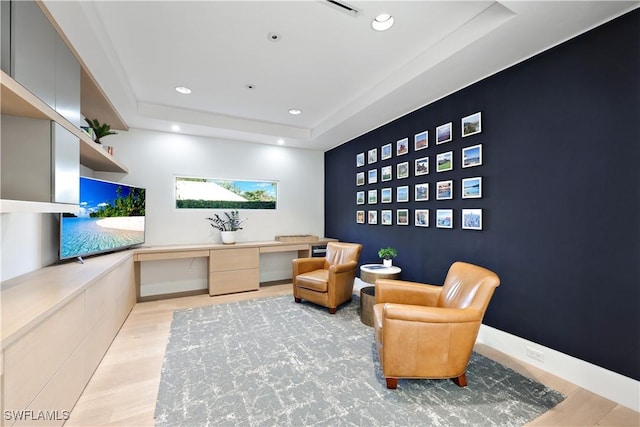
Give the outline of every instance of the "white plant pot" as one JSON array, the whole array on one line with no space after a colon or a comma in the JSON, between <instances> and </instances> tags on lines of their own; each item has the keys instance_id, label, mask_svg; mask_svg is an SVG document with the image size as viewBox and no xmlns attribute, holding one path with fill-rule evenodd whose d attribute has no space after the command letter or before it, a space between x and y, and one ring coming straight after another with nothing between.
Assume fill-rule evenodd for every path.
<instances>
[{"instance_id":1,"label":"white plant pot","mask_svg":"<svg viewBox=\"0 0 640 427\"><path fill-rule=\"evenodd\" d=\"M383 259L383 266L388 268L392 266L392 259Z\"/></svg>"},{"instance_id":2,"label":"white plant pot","mask_svg":"<svg viewBox=\"0 0 640 427\"><path fill-rule=\"evenodd\" d=\"M221 235L222 243L225 244L235 244L236 242L236 231L221 231Z\"/></svg>"}]
</instances>

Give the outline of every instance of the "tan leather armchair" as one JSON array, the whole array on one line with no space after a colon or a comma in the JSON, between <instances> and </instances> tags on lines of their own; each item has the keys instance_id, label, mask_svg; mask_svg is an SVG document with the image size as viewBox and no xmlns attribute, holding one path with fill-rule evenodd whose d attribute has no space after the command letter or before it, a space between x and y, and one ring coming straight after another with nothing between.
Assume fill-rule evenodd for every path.
<instances>
[{"instance_id":1,"label":"tan leather armchair","mask_svg":"<svg viewBox=\"0 0 640 427\"><path fill-rule=\"evenodd\" d=\"M299 258L293 260L293 292L295 302L301 303L303 299L323 306L328 308L330 314L335 314L338 306L352 299L353 287L358 261L362 248L362 244L339 242L328 242L325 258Z\"/></svg>"},{"instance_id":2,"label":"tan leather armchair","mask_svg":"<svg viewBox=\"0 0 640 427\"><path fill-rule=\"evenodd\" d=\"M491 271L475 265L462 262L456 262L450 267L443 286L430 285L398 280L380 279L376 281L374 315L375 338L383 374L389 389L397 388L398 378L418 378L441 379L451 378L459 387L467 386L465 373L484 314L495 289L500 283L499 277Z\"/></svg>"}]
</instances>

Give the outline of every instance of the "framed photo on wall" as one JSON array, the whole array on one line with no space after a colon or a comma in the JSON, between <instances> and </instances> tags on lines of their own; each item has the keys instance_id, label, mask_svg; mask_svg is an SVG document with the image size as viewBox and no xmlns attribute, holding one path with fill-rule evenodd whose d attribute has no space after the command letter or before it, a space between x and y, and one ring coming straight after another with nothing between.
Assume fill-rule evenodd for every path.
<instances>
[{"instance_id":1,"label":"framed photo on wall","mask_svg":"<svg viewBox=\"0 0 640 427\"><path fill-rule=\"evenodd\" d=\"M360 210L356 211L356 223L360 223L364 224L365 222L365 211L363 210Z\"/></svg>"},{"instance_id":2,"label":"framed photo on wall","mask_svg":"<svg viewBox=\"0 0 640 427\"><path fill-rule=\"evenodd\" d=\"M364 172L358 172L356 175L356 184L357 186L361 186L365 184L365 176Z\"/></svg>"},{"instance_id":3,"label":"framed photo on wall","mask_svg":"<svg viewBox=\"0 0 640 427\"><path fill-rule=\"evenodd\" d=\"M392 203L392 188L384 188L382 189L381 190L381 203Z\"/></svg>"},{"instance_id":4,"label":"framed photo on wall","mask_svg":"<svg viewBox=\"0 0 640 427\"><path fill-rule=\"evenodd\" d=\"M381 181L383 182L392 180L392 166L385 166L381 168Z\"/></svg>"},{"instance_id":5,"label":"framed photo on wall","mask_svg":"<svg viewBox=\"0 0 640 427\"><path fill-rule=\"evenodd\" d=\"M381 159L383 160L390 159L392 156L392 144L390 143L383 146L382 145L381 152Z\"/></svg>"},{"instance_id":6,"label":"framed photo on wall","mask_svg":"<svg viewBox=\"0 0 640 427\"><path fill-rule=\"evenodd\" d=\"M371 190L368 190L368 204L377 204L377 190L375 189Z\"/></svg>"},{"instance_id":7,"label":"framed photo on wall","mask_svg":"<svg viewBox=\"0 0 640 427\"><path fill-rule=\"evenodd\" d=\"M414 151L422 150L423 149L428 148L428 131L424 131L414 135Z\"/></svg>"},{"instance_id":8,"label":"framed photo on wall","mask_svg":"<svg viewBox=\"0 0 640 427\"><path fill-rule=\"evenodd\" d=\"M464 168L477 166L482 165L482 144L472 146L468 147L462 149L462 167Z\"/></svg>"},{"instance_id":9,"label":"framed photo on wall","mask_svg":"<svg viewBox=\"0 0 640 427\"><path fill-rule=\"evenodd\" d=\"M427 209L417 209L415 210L414 221L414 225L420 227L429 227L429 210Z\"/></svg>"},{"instance_id":10,"label":"framed photo on wall","mask_svg":"<svg viewBox=\"0 0 640 427\"><path fill-rule=\"evenodd\" d=\"M375 148L368 151L368 164L376 163L377 161L377 148Z\"/></svg>"},{"instance_id":11,"label":"framed photo on wall","mask_svg":"<svg viewBox=\"0 0 640 427\"><path fill-rule=\"evenodd\" d=\"M482 177L473 177L467 178L462 179L462 199L477 198L482 198Z\"/></svg>"},{"instance_id":12,"label":"framed photo on wall","mask_svg":"<svg viewBox=\"0 0 640 427\"><path fill-rule=\"evenodd\" d=\"M481 132L481 112L478 112L471 115L462 118L461 123L461 131L462 137L466 137L471 135L476 134Z\"/></svg>"},{"instance_id":13,"label":"framed photo on wall","mask_svg":"<svg viewBox=\"0 0 640 427\"><path fill-rule=\"evenodd\" d=\"M396 150L396 155L398 156L407 154L409 152L408 145L408 138L404 138L402 139L397 141Z\"/></svg>"},{"instance_id":14,"label":"framed photo on wall","mask_svg":"<svg viewBox=\"0 0 640 427\"><path fill-rule=\"evenodd\" d=\"M407 209L398 209L396 213L396 221L397 225L409 225L409 210Z\"/></svg>"},{"instance_id":15,"label":"framed photo on wall","mask_svg":"<svg viewBox=\"0 0 640 427\"><path fill-rule=\"evenodd\" d=\"M381 213L381 224L384 225L392 225L392 210L382 210Z\"/></svg>"},{"instance_id":16,"label":"framed photo on wall","mask_svg":"<svg viewBox=\"0 0 640 427\"><path fill-rule=\"evenodd\" d=\"M462 209L462 229L478 230L482 230L482 209Z\"/></svg>"},{"instance_id":17,"label":"framed photo on wall","mask_svg":"<svg viewBox=\"0 0 640 427\"><path fill-rule=\"evenodd\" d=\"M368 171L368 183L371 184L377 183L377 169L373 169Z\"/></svg>"},{"instance_id":18,"label":"framed photo on wall","mask_svg":"<svg viewBox=\"0 0 640 427\"><path fill-rule=\"evenodd\" d=\"M453 198L453 180L447 180L445 181L438 181L436 184L436 200L447 200Z\"/></svg>"},{"instance_id":19,"label":"framed photo on wall","mask_svg":"<svg viewBox=\"0 0 640 427\"><path fill-rule=\"evenodd\" d=\"M400 186L398 187L397 188L397 196L396 201L399 202L408 202L409 200L409 187L407 186Z\"/></svg>"},{"instance_id":20,"label":"framed photo on wall","mask_svg":"<svg viewBox=\"0 0 640 427\"><path fill-rule=\"evenodd\" d=\"M415 191L414 200L417 201L428 201L429 199L429 183L421 183L415 185L415 188L414 193Z\"/></svg>"},{"instance_id":21,"label":"framed photo on wall","mask_svg":"<svg viewBox=\"0 0 640 427\"><path fill-rule=\"evenodd\" d=\"M441 172L448 171L453 169L453 151L449 151L443 153L437 154L436 158L437 166L437 172Z\"/></svg>"},{"instance_id":22,"label":"framed photo on wall","mask_svg":"<svg viewBox=\"0 0 640 427\"><path fill-rule=\"evenodd\" d=\"M368 212L368 224L377 224L378 220L378 214L377 210L371 210L369 211Z\"/></svg>"},{"instance_id":23,"label":"framed photo on wall","mask_svg":"<svg viewBox=\"0 0 640 427\"><path fill-rule=\"evenodd\" d=\"M396 173L397 179L401 179L408 178L409 176L409 164L408 162L405 162L397 164L397 171Z\"/></svg>"},{"instance_id":24,"label":"framed photo on wall","mask_svg":"<svg viewBox=\"0 0 640 427\"><path fill-rule=\"evenodd\" d=\"M436 228L453 228L453 209L438 209L436 212Z\"/></svg>"},{"instance_id":25,"label":"framed photo on wall","mask_svg":"<svg viewBox=\"0 0 640 427\"><path fill-rule=\"evenodd\" d=\"M365 165L365 157L364 152L362 153L357 154L356 159L356 163L357 167L360 167Z\"/></svg>"},{"instance_id":26,"label":"framed photo on wall","mask_svg":"<svg viewBox=\"0 0 640 427\"><path fill-rule=\"evenodd\" d=\"M424 157L415 160L415 176L425 175L429 174L429 157Z\"/></svg>"},{"instance_id":27,"label":"framed photo on wall","mask_svg":"<svg viewBox=\"0 0 640 427\"><path fill-rule=\"evenodd\" d=\"M357 191L356 201L357 205L361 205L365 204L365 195L364 191L359 191L358 193Z\"/></svg>"},{"instance_id":28,"label":"framed photo on wall","mask_svg":"<svg viewBox=\"0 0 640 427\"><path fill-rule=\"evenodd\" d=\"M441 125L436 128L436 145L441 144L452 141L452 122L450 122L445 124Z\"/></svg>"}]
</instances>

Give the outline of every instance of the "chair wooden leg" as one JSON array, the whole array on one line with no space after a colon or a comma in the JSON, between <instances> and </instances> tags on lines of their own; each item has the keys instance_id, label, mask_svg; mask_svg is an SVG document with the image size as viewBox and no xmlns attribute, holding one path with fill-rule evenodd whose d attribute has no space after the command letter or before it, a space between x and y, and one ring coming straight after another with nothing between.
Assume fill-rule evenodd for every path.
<instances>
[{"instance_id":1,"label":"chair wooden leg","mask_svg":"<svg viewBox=\"0 0 640 427\"><path fill-rule=\"evenodd\" d=\"M386 378L386 385L388 389L397 389L398 382L398 378Z\"/></svg>"},{"instance_id":2,"label":"chair wooden leg","mask_svg":"<svg viewBox=\"0 0 640 427\"><path fill-rule=\"evenodd\" d=\"M294 301L297 303L301 303L302 299L301 301L301 298L294 297Z\"/></svg>"},{"instance_id":3,"label":"chair wooden leg","mask_svg":"<svg viewBox=\"0 0 640 427\"><path fill-rule=\"evenodd\" d=\"M332 307L334 308L329 308L329 313L331 314L335 314L337 310L337 307Z\"/></svg>"},{"instance_id":4,"label":"chair wooden leg","mask_svg":"<svg viewBox=\"0 0 640 427\"><path fill-rule=\"evenodd\" d=\"M458 377L452 379L453 382L460 387L465 387L467 386L466 373L464 373Z\"/></svg>"}]
</instances>

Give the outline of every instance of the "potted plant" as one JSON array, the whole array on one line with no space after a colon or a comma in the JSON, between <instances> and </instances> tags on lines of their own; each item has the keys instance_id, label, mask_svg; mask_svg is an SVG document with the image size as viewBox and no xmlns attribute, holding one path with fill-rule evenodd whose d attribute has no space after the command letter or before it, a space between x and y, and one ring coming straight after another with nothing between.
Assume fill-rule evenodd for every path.
<instances>
[{"instance_id":1,"label":"potted plant","mask_svg":"<svg viewBox=\"0 0 640 427\"><path fill-rule=\"evenodd\" d=\"M222 217L215 213L213 217L205 218L211 222L210 225L221 232L221 236L223 244L234 244L236 241L236 231L242 229L241 224L247 219L240 219L238 210L231 210L233 211L223 213L225 217Z\"/></svg>"},{"instance_id":2,"label":"potted plant","mask_svg":"<svg viewBox=\"0 0 640 427\"><path fill-rule=\"evenodd\" d=\"M100 138L111 135L118 134L110 129L110 125L106 124L100 124L97 119L90 120L92 119L85 118L85 120L89 126L89 127L93 129L95 136L94 142L101 144Z\"/></svg>"},{"instance_id":3,"label":"potted plant","mask_svg":"<svg viewBox=\"0 0 640 427\"><path fill-rule=\"evenodd\" d=\"M392 258L396 257L397 255L397 251L395 248L389 247L385 247L387 248L381 248L378 252L379 257L384 260L383 261L383 265L386 267L391 267L392 265Z\"/></svg>"}]
</instances>

